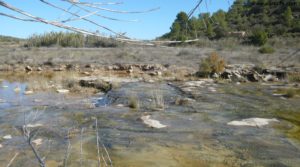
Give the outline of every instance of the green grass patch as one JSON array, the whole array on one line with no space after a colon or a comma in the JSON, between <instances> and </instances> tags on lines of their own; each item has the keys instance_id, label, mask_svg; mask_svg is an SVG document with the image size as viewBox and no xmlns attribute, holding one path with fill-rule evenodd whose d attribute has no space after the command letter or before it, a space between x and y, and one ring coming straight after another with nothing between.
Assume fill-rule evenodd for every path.
<instances>
[{"instance_id":1,"label":"green grass patch","mask_svg":"<svg viewBox=\"0 0 300 167\"><path fill-rule=\"evenodd\" d=\"M281 128L287 136L288 137L300 141L300 111L277 111L275 114L278 119L287 121L293 125L292 127L283 127Z\"/></svg>"},{"instance_id":2,"label":"green grass patch","mask_svg":"<svg viewBox=\"0 0 300 167\"><path fill-rule=\"evenodd\" d=\"M297 96L300 96L300 89L298 88L287 88L285 89L279 89L274 92L277 94L281 94L288 98L293 98Z\"/></svg>"},{"instance_id":3,"label":"green grass patch","mask_svg":"<svg viewBox=\"0 0 300 167\"><path fill-rule=\"evenodd\" d=\"M275 52L275 49L273 47L269 46L264 46L260 48L259 51L261 54L271 54Z\"/></svg>"}]
</instances>

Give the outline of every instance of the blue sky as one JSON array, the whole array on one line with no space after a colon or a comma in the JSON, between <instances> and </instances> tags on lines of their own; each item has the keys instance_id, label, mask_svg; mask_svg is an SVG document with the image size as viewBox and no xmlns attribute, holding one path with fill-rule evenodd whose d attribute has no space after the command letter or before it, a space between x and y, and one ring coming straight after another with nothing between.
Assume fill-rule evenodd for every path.
<instances>
[{"instance_id":1,"label":"blue sky","mask_svg":"<svg viewBox=\"0 0 300 167\"><path fill-rule=\"evenodd\" d=\"M160 9L154 12L138 14L117 14L106 12L102 12L99 14L129 20L138 19L140 22L127 23L129 22L117 22L93 16L88 19L94 19L98 23L107 26L117 32L126 32L126 35L132 38L143 39L154 39L154 38L162 35L168 31L178 12L182 11L189 12L199 0L119 0L121 1L115 0L110 1L108 0L92 0L95 2L125 2L121 5L105 6L107 8L118 9L132 11L146 10L153 8L160 7ZM53 31L63 31L65 30L40 23L24 22L15 20L1 16L0 17L0 34L25 38L35 33L41 33ZM57 9L52 9L46 5L42 4L39 0L3 0L6 2L24 10L37 16L47 18L50 20L56 20L70 18L65 14ZM196 11L196 15L202 12L214 12L220 9L227 10L234 0L206 0L206 3L201 4L201 8ZM97 30L96 27L85 22L80 21L67 24L93 31ZM68 9L69 5L60 0L46 0ZM2 7L0 7L0 12L17 15ZM100 28L99 31L105 34L110 34L101 29ZM86 15L83 13L78 13L81 15ZM81 0L82 2L89 0Z\"/></svg>"}]
</instances>

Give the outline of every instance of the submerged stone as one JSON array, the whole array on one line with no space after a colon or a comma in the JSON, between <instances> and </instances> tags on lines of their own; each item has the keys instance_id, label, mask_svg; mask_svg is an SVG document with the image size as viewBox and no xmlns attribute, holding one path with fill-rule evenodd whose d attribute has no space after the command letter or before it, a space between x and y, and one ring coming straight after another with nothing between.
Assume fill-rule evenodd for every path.
<instances>
[{"instance_id":1,"label":"submerged stone","mask_svg":"<svg viewBox=\"0 0 300 167\"><path fill-rule=\"evenodd\" d=\"M272 122L279 122L278 120L273 118L273 119L256 118L248 118L250 119L245 119L238 121L232 121L226 124L229 124L227 125L238 126L244 126L261 127L267 125Z\"/></svg>"}]
</instances>

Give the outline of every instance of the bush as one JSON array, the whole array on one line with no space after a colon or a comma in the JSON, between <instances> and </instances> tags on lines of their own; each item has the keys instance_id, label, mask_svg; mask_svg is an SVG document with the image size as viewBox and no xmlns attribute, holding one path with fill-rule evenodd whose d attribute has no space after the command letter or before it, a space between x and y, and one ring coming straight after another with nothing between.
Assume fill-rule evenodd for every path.
<instances>
[{"instance_id":1,"label":"bush","mask_svg":"<svg viewBox=\"0 0 300 167\"><path fill-rule=\"evenodd\" d=\"M130 96L128 102L128 107L134 109L138 109L139 107L139 101L137 96Z\"/></svg>"},{"instance_id":2,"label":"bush","mask_svg":"<svg viewBox=\"0 0 300 167\"><path fill-rule=\"evenodd\" d=\"M288 89L286 92L285 96L288 98L292 98L296 96L297 92L293 89Z\"/></svg>"},{"instance_id":3,"label":"bush","mask_svg":"<svg viewBox=\"0 0 300 167\"><path fill-rule=\"evenodd\" d=\"M271 54L275 52L275 49L270 46L264 46L260 48L259 51L260 53L265 54Z\"/></svg>"},{"instance_id":4,"label":"bush","mask_svg":"<svg viewBox=\"0 0 300 167\"><path fill-rule=\"evenodd\" d=\"M206 77L214 73L220 73L224 71L225 67L226 64L224 59L218 56L219 55L215 52L212 52L210 56L202 60L200 64L199 71L201 75Z\"/></svg>"},{"instance_id":5,"label":"bush","mask_svg":"<svg viewBox=\"0 0 300 167\"><path fill-rule=\"evenodd\" d=\"M289 82L300 82L300 73L290 73L289 72L288 77Z\"/></svg>"},{"instance_id":6,"label":"bush","mask_svg":"<svg viewBox=\"0 0 300 167\"><path fill-rule=\"evenodd\" d=\"M41 35L33 35L29 38L27 40L25 46L28 47L50 47L54 46L67 47L76 47L74 48L83 47L117 47L118 43L114 40L113 39L109 39L93 36L85 36L81 34L77 33L67 32L52 32L48 33L45 33Z\"/></svg>"},{"instance_id":7,"label":"bush","mask_svg":"<svg viewBox=\"0 0 300 167\"><path fill-rule=\"evenodd\" d=\"M251 37L250 35L250 40L253 44L261 46L265 44L266 44L266 43L268 39L268 35L265 31L260 29L257 29L253 31Z\"/></svg>"}]
</instances>

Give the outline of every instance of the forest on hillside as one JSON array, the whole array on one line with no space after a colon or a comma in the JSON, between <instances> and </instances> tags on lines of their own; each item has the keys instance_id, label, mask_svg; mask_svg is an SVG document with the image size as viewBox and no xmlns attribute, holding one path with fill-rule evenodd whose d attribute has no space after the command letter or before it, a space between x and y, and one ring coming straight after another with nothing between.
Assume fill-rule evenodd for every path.
<instances>
[{"instance_id":1,"label":"forest on hillside","mask_svg":"<svg viewBox=\"0 0 300 167\"><path fill-rule=\"evenodd\" d=\"M220 10L212 14L208 13L201 13L196 17L189 18L188 14L184 12L178 13L175 20L171 26L170 31L161 37L161 39L180 40L195 39L201 37L206 37L210 39L217 39L229 37L234 32L244 32L246 37L252 42L260 45L264 44L265 39L275 36L284 36L297 37L300 33L300 0L236 0L227 12Z\"/></svg>"}]
</instances>

